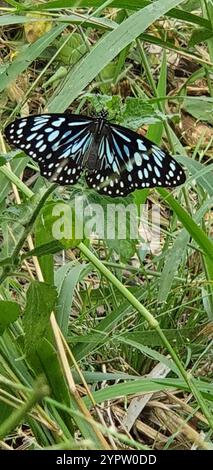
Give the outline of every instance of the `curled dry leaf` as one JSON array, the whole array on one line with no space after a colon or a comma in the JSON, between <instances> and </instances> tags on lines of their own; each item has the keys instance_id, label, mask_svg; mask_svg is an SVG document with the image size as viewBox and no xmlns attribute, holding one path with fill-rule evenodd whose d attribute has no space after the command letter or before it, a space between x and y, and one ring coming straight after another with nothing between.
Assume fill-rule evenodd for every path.
<instances>
[{"instance_id":1,"label":"curled dry leaf","mask_svg":"<svg viewBox=\"0 0 213 470\"><path fill-rule=\"evenodd\" d=\"M181 125L178 126L178 130L184 141L188 146L195 147L200 140L200 148L206 148L209 144L213 137L213 128L205 123L199 122L187 113L183 112L182 111ZM211 147L212 149L213 143Z\"/></svg>"},{"instance_id":2,"label":"curled dry leaf","mask_svg":"<svg viewBox=\"0 0 213 470\"><path fill-rule=\"evenodd\" d=\"M24 84L17 85L15 82L12 82L7 88L7 94L11 101L13 102L20 103L23 99L24 101L25 92L25 88ZM28 102L26 102L22 105L20 113L22 117L29 115L29 109Z\"/></svg>"},{"instance_id":3,"label":"curled dry leaf","mask_svg":"<svg viewBox=\"0 0 213 470\"><path fill-rule=\"evenodd\" d=\"M38 39L41 37L51 29L53 23L48 18L41 14L37 13L35 14L31 13L26 15L27 17L28 15L31 19L34 18L38 20L36 21L30 21L24 25L24 29L26 38L29 43L33 43Z\"/></svg>"}]
</instances>

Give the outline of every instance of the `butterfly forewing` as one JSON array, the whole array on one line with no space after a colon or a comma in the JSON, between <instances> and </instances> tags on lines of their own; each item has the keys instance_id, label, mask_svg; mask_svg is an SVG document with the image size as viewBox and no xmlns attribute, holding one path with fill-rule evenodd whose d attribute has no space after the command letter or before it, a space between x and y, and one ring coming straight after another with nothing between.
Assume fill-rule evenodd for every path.
<instances>
[{"instance_id":1,"label":"butterfly forewing","mask_svg":"<svg viewBox=\"0 0 213 470\"><path fill-rule=\"evenodd\" d=\"M74 184L79 178L83 168L83 160L85 155L89 150L90 145L93 138L92 130L94 126L92 119L83 116L56 114L46 114L18 119L6 128L5 133L8 141L17 147L23 150L38 163L42 175L52 181L62 184Z\"/></svg>"},{"instance_id":2,"label":"butterfly forewing","mask_svg":"<svg viewBox=\"0 0 213 470\"><path fill-rule=\"evenodd\" d=\"M99 192L113 196L124 196L137 189L156 187L175 187L185 182L185 175L180 165L164 151L147 139L132 131L117 125L107 125L106 130L100 142L98 152L98 156L102 163L101 170L94 170L87 175L87 181L89 186L96 188Z\"/></svg>"}]
</instances>

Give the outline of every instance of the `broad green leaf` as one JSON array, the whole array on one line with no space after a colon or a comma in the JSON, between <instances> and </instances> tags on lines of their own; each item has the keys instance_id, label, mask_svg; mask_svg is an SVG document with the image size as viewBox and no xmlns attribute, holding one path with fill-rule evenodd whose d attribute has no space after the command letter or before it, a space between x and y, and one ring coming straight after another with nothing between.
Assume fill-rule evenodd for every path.
<instances>
[{"instance_id":1,"label":"broad green leaf","mask_svg":"<svg viewBox=\"0 0 213 470\"><path fill-rule=\"evenodd\" d=\"M19 305L15 302L12 301L0 300L0 335L2 335L4 331L9 325L17 320L17 319L21 314L21 309Z\"/></svg>"},{"instance_id":2,"label":"broad green leaf","mask_svg":"<svg viewBox=\"0 0 213 470\"><path fill-rule=\"evenodd\" d=\"M56 302L57 294L55 287L47 284L36 281L33 281L28 288L26 299L26 305L23 320L23 324L25 335L25 350L28 360L39 367L38 352L45 338L50 338L50 315L54 308Z\"/></svg>"},{"instance_id":3,"label":"broad green leaf","mask_svg":"<svg viewBox=\"0 0 213 470\"><path fill-rule=\"evenodd\" d=\"M187 96L184 100L183 104L183 108L190 114L198 120L202 121L206 121L210 123L211 124L213 124L213 100L212 98L202 97L195 97L192 99L188 97Z\"/></svg>"},{"instance_id":4,"label":"broad green leaf","mask_svg":"<svg viewBox=\"0 0 213 470\"><path fill-rule=\"evenodd\" d=\"M61 368L58 360L58 356L57 352L49 342L44 341L41 346L39 355L42 366L52 390L53 395L59 403L63 403L70 407L78 413L82 413L82 409L76 399L72 396L68 390L64 375ZM82 436L86 439L92 439L95 447L100 448L100 443L94 430L92 425L80 417L75 415L74 419L78 428L81 432ZM61 418L73 435L75 431L74 430L74 426L69 414L65 412L61 411L60 414ZM58 418L57 422L60 420Z\"/></svg>"},{"instance_id":5,"label":"broad green leaf","mask_svg":"<svg viewBox=\"0 0 213 470\"><path fill-rule=\"evenodd\" d=\"M55 349L55 343L52 336L52 332L50 328L50 315L55 305L57 295L55 287L49 285L44 283L33 281L30 286L27 292L27 302L23 322L25 334L25 350L27 358L33 368L36 374L42 370L45 373L52 392L57 400L79 411L79 407L74 398L68 394L67 386L62 369L59 363L58 355ZM76 417L77 424L83 436L87 438L91 437L99 448L101 446L93 430L92 426L80 417ZM69 414L62 411L61 415L68 428L72 431L72 423Z\"/></svg>"},{"instance_id":6,"label":"broad green leaf","mask_svg":"<svg viewBox=\"0 0 213 470\"><path fill-rule=\"evenodd\" d=\"M151 104L148 100L146 102L144 99L129 97L128 96L123 107L122 112L119 123L134 130L136 130L145 124L161 123L165 120L168 119L169 115L163 114Z\"/></svg>"},{"instance_id":7,"label":"broad green leaf","mask_svg":"<svg viewBox=\"0 0 213 470\"><path fill-rule=\"evenodd\" d=\"M102 71L100 73L101 83L100 85L100 89L102 93L110 93L111 91L112 84L116 83L115 82L114 78L116 73L117 65L117 61L113 61L109 63L102 69Z\"/></svg>"},{"instance_id":8,"label":"broad green leaf","mask_svg":"<svg viewBox=\"0 0 213 470\"><path fill-rule=\"evenodd\" d=\"M5 165L7 161L5 157L1 156L0 157L0 166L1 166Z\"/></svg>"},{"instance_id":9,"label":"broad green leaf","mask_svg":"<svg viewBox=\"0 0 213 470\"><path fill-rule=\"evenodd\" d=\"M78 245L81 239L76 239L76 231L79 225L78 218L76 213L71 205L65 203L64 201L59 200L57 201L51 201L46 203L37 219L36 224L36 232L38 240L42 241L44 232L45 232L45 240L48 244L51 249L52 246L55 250L60 244L61 249L66 248L72 248ZM39 245L36 247L39 248Z\"/></svg>"},{"instance_id":10,"label":"broad green leaf","mask_svg":"<svg viewBox=\"0 0 213 470\"><path fill-rule=\"evenodd\" d=\"M193 47L198 44L205 41L213 36L213 31L208 29L202 28L198 28L193 30L191 37L189 41L189 47Z\"/></svg>"},{"instance_id":11,"label":"broad green leaf","mask_svg":"<svg viewBox=\"0 0 213 470\"><path fill-rule=\"evenodd\" d=\"M12 160L16 161L17 162L19 157L22 158L23 158L23 152L19 150L12 150L9 152L6 153L8 154L1 154L0 157L0 166L2 166L6 164L8 162Z\"/></svg>"},{"instance_id":12,"label":"broad green leaf","mask_svg":"<svg viewBox=\"0 0 213 470\"><path fill-rule=\"evenodd\" d=\"M103 239L111 251L114 250L120 257L122 261L127 261L134 255L138 241L138 227L139 223L137 210L133 204L132 194L125 198L117 198L114 200L108 196L103 196L94 191L88 190L90 191L85 192L84 206L82 207L84 230L84 236L90 238L94 232L96 233L99 239Z\"/></svg>"},{"instance_id":13,"label":"broad green leaf","mask_svg":"<svg viewBox=\"0 0 213 470\"><path fill-rule=\"evenodd\" d=\"M62 332L66 338L68 331L68 325L72 307L74 290L81 276L85 270L85 265L78 263L76 264L70 263L63 266L56 271L55 276L55 284L57 288L58 292L58 298L56 308L56 316L57 322Z\"/></svg>"},{"instance_id":14,"label":"broad green leaf","mask_svg":"<svg viewBox=\"0 0 213 470\"><path fill-rule=\"evenodd\" d=\"M46 338L42 340L39 332L38 342L38 346L36 349L39 359L40 365L42 368L42 370L45 374L51 389L53 396L63 403L70 404L70 399L68 389L61 366L59 361L58 354L55 348L55 345L50 342ZM70 423L70 420L63 414L64 418L67 423ZM60 386L57 385L60 384Z\"/></svg>"},{"instance_id":15,"label":"broad green leaf","mask_svg":"<svg viewBox=\"0 0 213 470\"><path fill-rule=\"evenodd\" d=\"M123 240L121 239L116 239L112 240L108 239L106 243L110 250L113 250L119 255L121 262L128 262L135 253L136 251L136 246L138 242L138 240L134 240L130 238L128 238ZM128 231L128 226L127 229Z\"/></svg>"},{"instance_id":16,"label":"broad green leaf","mask_svg":"<svg viewBox=\"0 0 213 470\"><path fill-rule=\"evenodd\" d=\"M74 399L69 393L63 371L60 364L57 352L55 348L55 343L50 325L50 316L56 302L57 295L56 288L45 283L33 281L30 286L27 292L27 300L23 322L25 334L25 351L27 358L34 370L35 375L44 371L53 395L59 401L79 411L78 405ZM85 422L77 416L76 421L83 435L89 436L88 426L90 430L90 436L92 433L89 424L85 426ZM68 413L61 411L61 416L69 430L73 432L73 426Z\"/></svg>"}]
</instances>

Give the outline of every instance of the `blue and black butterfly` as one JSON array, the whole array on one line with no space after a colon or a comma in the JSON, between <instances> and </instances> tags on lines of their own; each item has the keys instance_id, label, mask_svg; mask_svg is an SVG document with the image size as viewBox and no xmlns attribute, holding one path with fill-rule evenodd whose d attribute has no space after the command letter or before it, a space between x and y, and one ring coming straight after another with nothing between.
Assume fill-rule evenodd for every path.
<instances>
[{"instance_id":1,"label":"blue and black butterfly","mask_svg":"<svg viewBox=\"0 0 213 470\"><path fill-rule=\"evenodd\" d=\"M6 127L5 134L10 143L23 150L38 163L42 176L61 185L75 184L84 171L88 186L95 189L101 193L112 197L125 196L136 189L156 187L174 187L185 183L185 173L179 164L163 150L144 137L122 126L110 123L107 119L107 113L103 111L95 117L71 114L46 114L21 118L16 120Z\"/></svg>"}]
</instances>

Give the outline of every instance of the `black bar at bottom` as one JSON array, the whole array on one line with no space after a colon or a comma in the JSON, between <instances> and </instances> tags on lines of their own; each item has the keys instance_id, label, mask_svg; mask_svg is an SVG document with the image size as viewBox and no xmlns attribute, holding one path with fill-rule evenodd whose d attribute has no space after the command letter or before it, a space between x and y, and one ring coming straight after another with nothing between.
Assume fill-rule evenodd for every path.
<instances>
[{"instance_id":1,"label":"black bar at bottom","mask_svg":"<svg viewBox=\"0 0 213 470\"><path fill-rule=\"evenodd\" d=\"M140 451L134 450L128 451L94 451L90 450L82 451L50 451L41 450L31 451L10 451L0 450L0 463L13 464L11 463L25 465L35 464L47 464L59 469L63 466L79 466L86 469L96 466L105 465L120 465L125 466L129 465L140 466L149 466L154 468L162 466L183 464L186 465L200 464L204 466L210 456L206 451L147 451Z\"/></svg>"}]
</instances>

